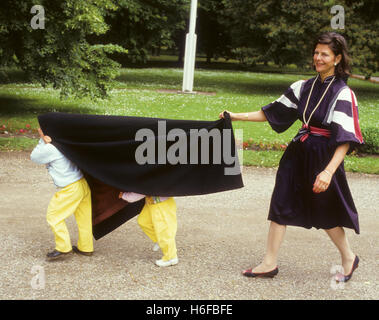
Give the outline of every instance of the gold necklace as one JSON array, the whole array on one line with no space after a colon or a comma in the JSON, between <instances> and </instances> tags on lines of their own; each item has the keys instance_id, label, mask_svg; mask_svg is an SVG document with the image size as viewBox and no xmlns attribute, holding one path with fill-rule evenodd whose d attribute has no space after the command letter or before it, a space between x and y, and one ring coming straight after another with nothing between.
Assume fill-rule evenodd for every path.
<instances>
[{"instance_id":1,"label":"gold necklace","mask_svg":"<svg viewBox=\"0 0 379 320\"><path fill-rule=\"evenodd\" d=\"M319 106L321 102L326 94L330 86L334 80L335 79L335 75L333 78L330 82L328 86L324 92L322 96L313 110L310 115L308 119L308 121L306 121L305 117L306 111L308 107L309 102L314 86L314 85L317 80L319 76L319 73L313 82L310 92L308 96L305 108L303 112L303 120L306 127L308 127L311 118L316 110Z\"/></svg>"}]
</instances>

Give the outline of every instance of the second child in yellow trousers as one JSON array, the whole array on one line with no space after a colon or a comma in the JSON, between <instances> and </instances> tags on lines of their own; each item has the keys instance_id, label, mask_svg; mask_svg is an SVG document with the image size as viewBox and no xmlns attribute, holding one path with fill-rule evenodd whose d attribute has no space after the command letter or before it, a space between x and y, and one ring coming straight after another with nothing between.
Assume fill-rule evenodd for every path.
<instances>
[{"instance_id":1,"label":"second child in yellow trousers","mask_svg":"<svg viewBox=\"0 0 379 320\"><path fill-rule=\"evenodd\" d=\"M162 251L163 255L162 259L155 261L156 265L163 267L174 265L178 263L176 244L175 238L177 230L176 204L174 198L168 197L147 196L130 192L121 192L119 197L131 203L139 200L145 197L145 205L138 217L138 223L144 232L155 244L153 248L154 252L158 250L157 244Z\"/></svg>"}]
</instances>

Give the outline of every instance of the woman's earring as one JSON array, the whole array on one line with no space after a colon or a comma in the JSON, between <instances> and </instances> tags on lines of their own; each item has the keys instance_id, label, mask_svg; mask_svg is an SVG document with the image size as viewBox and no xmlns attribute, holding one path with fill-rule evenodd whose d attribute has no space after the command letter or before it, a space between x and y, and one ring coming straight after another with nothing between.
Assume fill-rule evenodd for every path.
<instances>
[{"instance_id":1,"label":"woman's earring","mask_svg":"<svg viewBox=\"0 0 379 320\"><path fill-rule=\"evenodd\" d=\"M334 66L337 66L337 63L335 61Z\"/></svg>"}]
</instances>

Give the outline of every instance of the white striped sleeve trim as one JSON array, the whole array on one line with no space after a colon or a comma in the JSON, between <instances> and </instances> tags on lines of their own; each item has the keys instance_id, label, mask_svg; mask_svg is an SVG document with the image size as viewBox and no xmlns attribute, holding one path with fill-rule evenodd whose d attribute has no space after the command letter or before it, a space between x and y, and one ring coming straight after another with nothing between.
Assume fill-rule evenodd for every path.
<instances>
[{"instance_id":1,"label":"white striped sleeve trim","mask_svg":"<svg viewBox=\"0 0 379 320\"><path fill-rule=\"evenodd\" d=\"M284 105L289 108L292 108L297 109L297 105L295 104L291 101L284 95L283 95L277 99L276 102L282 103Z\"/></svg>"},{"instance_id":2,"label":"white striped sleeve trim","mask_svg":"<svg viewBox=\"0 0 379 320\"><path fill-rule=\"evenodd\" d=\"M355 134L355 130L353 117L350 117L343 112L338 111L334 111L333 116L333 122L338 124L341 125L344 130L352 133Z\"/></svg>"},{"instance_id":3,"label":"white striped sleeve trim","mask_svg":"<svg viewBox=\"0 0 379 320\"><path fill-rule=\"evenodd\" d=\"M299 100L300 100L300 96L302 85L305 81L306 80L300 80L298 81L297 81L290 86L294 93L295 97Z\"/></svg>"},{"instance_id":4,"label":"white striped sleeve trim","mask_svg":"<svg viewBox=\"0 0 379 320\"><path fill-rule=\"evenodd\" d=\"M330 110L329 117L328 115L327 123L332 123L330 122L334 121L334 110L336 106L337 102L343 100L349 102L350 104L352 103L350 90L348 87L341 90L341 91L338 95L337 99L334 102Z\"/></svg>"},{"instance_id":5,"label":"white striped sleeve trim","mask_svg":"<svg viewBox=\"0 0 379 320\"><path fill-rule=\"evenodd\" d=\"M337 100L343 100L347 101L351 103L352 102L351 99L351 92L349 88L347 87L342 90L341 91L338 95Z\"/></svg>"}]
</instances>

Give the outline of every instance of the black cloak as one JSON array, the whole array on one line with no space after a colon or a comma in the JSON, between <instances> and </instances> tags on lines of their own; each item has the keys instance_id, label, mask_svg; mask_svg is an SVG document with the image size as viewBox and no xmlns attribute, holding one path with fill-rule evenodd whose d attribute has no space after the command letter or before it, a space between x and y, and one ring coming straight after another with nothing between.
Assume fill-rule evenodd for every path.
<instances>
[{"instance_id":1,"label":"black cloak","mask_svg":"<svg viewBox=\"0 0 379 320\"><path fill-rule=\"evenodd\" d=\"M132 204L118 198L119 191L130 191L147 195L164 196L183 196L209 194L243 187L232 127L229 115L217 121L178 120L136 117L57 113L48 113L38 116L39 123L44 134L52 137L52 142L62 153L82 170L91 189L92 203L93 234L95 239L99 239L139 213L144 205L144 199Z\"/></svg>"}]
</instances>

